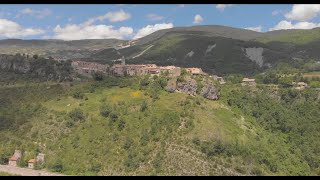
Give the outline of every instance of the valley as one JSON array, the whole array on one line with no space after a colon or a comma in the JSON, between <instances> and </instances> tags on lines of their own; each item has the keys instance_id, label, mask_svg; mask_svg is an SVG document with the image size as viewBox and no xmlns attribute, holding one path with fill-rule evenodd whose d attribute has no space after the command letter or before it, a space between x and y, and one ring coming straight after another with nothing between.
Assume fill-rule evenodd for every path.
<instances>
[{"instance_id":1,"label":"valley","mask_svg":"<svg viewBox=\"0 0 320 180\"><path fill-rule=\"evenodd\" d=\"M4 168L8 174L0 172L1 176L12 174L27 175L6 169L9 162L13 163L9 168L37 173L41 170L59 175L112 176L120 175L167 176L171 175L182 176L216 175L239 176L284 175L320 175L319 133L320 121L320 82L319 75L320 67L317 48L318 39L310 40L309 36L303 44L287 37L305 36L310 31L317 37L317 29L295 34L292 30L264 33L222 26L195 26L183 28L175 28L157 31L134 42L114 39L69 41L51 40L0 40L0 96L0 171ZM36 156L40 153L46 154L44 162L33 167ZM20 158L12 154L18 151L22 153Z\"/></svg>"}]
</instances>

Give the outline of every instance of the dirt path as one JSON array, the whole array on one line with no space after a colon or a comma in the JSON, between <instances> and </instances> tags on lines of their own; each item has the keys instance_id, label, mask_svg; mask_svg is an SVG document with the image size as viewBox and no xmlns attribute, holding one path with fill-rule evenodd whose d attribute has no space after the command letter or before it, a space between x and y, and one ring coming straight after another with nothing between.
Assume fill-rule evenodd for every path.
<instances>
[{"instance_id":1,"label":"dirt path","mask_svg":"<svg viewBox=\"0 0 320 180\"><path fill-rule=\"evenodd\" d=\"M150 46L139 54L133 57L133 59L134 59L141 56L147 51L155 45L152 45Z\"/></svg>"},{"instance_id":2,"label":"dirt path","mask_svg":"<svg viewBox=\"0 0 320 180\"><path fill-rule=\"evenodd\" d=\"M15 167L6 165L0 165L0 172L3 172L16 175L27 176L65 176L65 175L54 173L49 172L41 170L36 170L24 168Z\"/></svg>"}]
</instances>

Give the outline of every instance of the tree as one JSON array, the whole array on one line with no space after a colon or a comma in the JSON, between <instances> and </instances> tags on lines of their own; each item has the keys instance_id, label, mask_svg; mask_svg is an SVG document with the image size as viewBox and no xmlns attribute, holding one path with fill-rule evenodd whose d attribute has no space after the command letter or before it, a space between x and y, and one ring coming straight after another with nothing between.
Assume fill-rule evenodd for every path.
<instances>
[{"instance_id":1,"label":"tree","mask_svg":"<svg viewBox=\"0 0 320 180\"><path fill-rule=\"evenodd\" d=\"M181 71L181 76L187 75L188 73L186 69L184 68L182 68Z\"/></svg>"},{"instance_id":2,"label":"tree","mask_svg":"<svg viewBox=\"0 0 320 180\"><path fill-rule=\"evenodd\" d=\"M34 55L33 56L34 59L38 59L40 57L36 54Z\"/></svg>"},{"instance_id":3,"label":"tree","mask_svg":"<svg viewBox=\"0 0 320 180\"><path fill-rule=\"evenodd\" d=\"M95 72L94 71L93 76L96 81L101 81L105 78L104 77L103 73L98 71L99 72Z\"/></svg>"},{"instance_id":4,"label":"tree","mask_svg":"<svg viewBox=\"0 0 320 180\"><path fill-rule=\"evenodd\" d=\"M51 169L55 172L63 172L64 168L63 164L61 160L57 160L53 165L49 167Z\"/></svg>"},{"instance_id":5,"label":"tree","mask_svg":"<svg viewBox=\"0 0 320 180\"><path fill-rule=\"evenodd\" d=\"M141 107L140 111L143 112L148 108L148 105L146 101L143 101L141 105Z\"/></svg>"},{"instance_id":6,"label":"tree","mask_svg":"<svg viewBox=\"0 0 320 180\"><path fill-rule=\"evenodd\" d=\"M149 83L148 77L144 77L144 78L140 80L140 89L145 89L146 87L147 85L148 87Z\"/></svg>"}]
</instances>

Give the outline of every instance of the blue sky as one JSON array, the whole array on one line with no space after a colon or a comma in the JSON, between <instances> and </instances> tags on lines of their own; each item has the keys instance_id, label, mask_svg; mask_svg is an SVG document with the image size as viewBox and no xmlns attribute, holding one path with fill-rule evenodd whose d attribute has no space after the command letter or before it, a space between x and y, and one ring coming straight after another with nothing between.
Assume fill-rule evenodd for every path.
<instances>
[{"instance_id":1,"label":"blue sky","mask_svg":"<svg viewBox=\"0 0 320 180\"><path fill-rule=\"evenodd\" d=\"M100 39L104 38L133 39L139 38L161 29L184 26L203 25L222 25L248 29L263 32L281 29L310 29L320 26L320 5L291 5L287 4L283 5L259 5L247 4L235 5L209 4L193 5L189 4L185 5L133 5L114 5L110 4L106 5L33 5L0 5L0 39L10 38L29 39L62 39L66 40L83 39Z\"/></svg>"}]
</instances>

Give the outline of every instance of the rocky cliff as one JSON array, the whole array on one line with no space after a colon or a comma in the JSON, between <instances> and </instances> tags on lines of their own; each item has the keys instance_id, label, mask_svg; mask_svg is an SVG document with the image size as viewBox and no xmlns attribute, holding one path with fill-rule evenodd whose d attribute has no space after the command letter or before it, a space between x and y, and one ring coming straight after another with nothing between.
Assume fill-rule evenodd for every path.
<instances>
[{"instance_id":1,"label":"rocky cliff","mask_svg":"<svg viewBox=\"0 0 320 180\"><path fill-rule=\"evenodd\" d=\"M21 74L21 76L25 76L33 79L50 80L56 80L60 81L71 80L73 75L73 71L70 62L66 61L67 62L58 62L50 59L40 58L36 58L36 59L25 56L19 55L0 55L0 72L9 72L17 74Z\"/></svg>"},{"instance_id":2,"label":"rocky cliff","mask_svg":"<svg viewBox=\"0 0 320 180\"><path fill-rule=\"evenodd\" d=\"M197 94L197 89L200 88L201 88L196 80L191 78L192 77L186 76L183 82L178 82L176 78L171 79L169 80L167 86L164 88L169 92L178 92L185 93L192 96L196 96ZM210 100L218 100L220 94L218 90L215 86L212 81L210 81L206 80L201 90L199 90L200 94L198 94Z\"/></svg>"}]
</instances>

